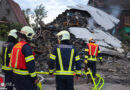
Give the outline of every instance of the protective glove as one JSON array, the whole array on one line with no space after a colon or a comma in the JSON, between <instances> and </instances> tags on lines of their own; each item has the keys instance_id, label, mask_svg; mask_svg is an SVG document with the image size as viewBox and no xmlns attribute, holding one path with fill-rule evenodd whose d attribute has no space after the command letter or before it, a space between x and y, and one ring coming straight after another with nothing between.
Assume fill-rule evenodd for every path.
<instances>
[{"instance_id":1,"label":"protective glove","mask_svg":"<svg viewBox=\"0 0 130 90\"><path fill-rule=\"evenodd\" d=\"M35 84L39 83L39 79L37 78L34 82Z\"/></svg>"},{"instance_id":2,"label":"protective glove","mask_svg":"<svg viewBox=\"0 0 130 90\"><path fill-rule=\"evenodd\" d=\"M84 60L84 64L87 64L89 62L86 60Z\"/></svg>"}]
</instances>

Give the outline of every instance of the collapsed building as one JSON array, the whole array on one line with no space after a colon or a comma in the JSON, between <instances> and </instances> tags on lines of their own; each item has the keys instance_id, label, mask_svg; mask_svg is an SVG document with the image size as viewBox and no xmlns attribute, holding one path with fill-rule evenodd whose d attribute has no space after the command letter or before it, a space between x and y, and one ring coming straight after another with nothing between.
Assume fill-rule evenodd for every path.
<instances>
[{"instance_id":1,"label":"collapsed building","mask_svg":"<svg viewBox=\"0 0 130 90\"><path fill-rule=\"evenodd\" d=\"M124 51L126 51L127 50L123 48L122 42L112 35L111 36L111 31L119 22L120 21L116 18L98 9L88 5L89 6L87 6L80 4L76 6L69 6L70 9L68 9L64 12L56 17L56 19L52 22L46 25L40 23L41 27L40 30L37 31L37 36L34 42L35 42L34 48L37 53L36 56L37 63L36 61L36 67L37 71L44 71L48 70L48 67L47 62L49 59L49 53L50 55L52 49L57 43L56 35L59 31L64 30L68 30L71 34L71 42L74 46L75 45L79 52L81 59L84 59L84 55L82 52L85 47L86 47L86 43L88 42L89 37L94 37L92 38L96 39L96 43L98 43L103 54L104 61L104 65L103 66L99 66L99 64L97 64L97 68L99 72L108 82L117 82L122 83L122 81L127 82L129 82L129 73L130 75L129 68L129 62L124 57ZM125 63L125 67L124 65Z\"/></svg>"},{"instance_id":2,"label":"collapsed building","mask_svg":"<svg viewBox=\"0 0 130 90\"><path fill-rule=\"evenodd\" d=\"M96 39L96 43L99 44L101 51L105 54L115 55L117 56L124 57L124 53L123 55L124 50L122 44L122 42L115 37L110 33L113 29L119 22L119 19L116 18L98 9L88 5L87 6L85 5L80 4L76 6L69 6L67 7L72 8L67 10L61 14L57 16L55 20L47 25L45 26L44 27L41 23L42 30L43 29L45 30L41 32L41 37L42 35L43 40L40 40L39 38L39 42L45 42L44 45L45 43L48 47L48 43L49 43L52 48L56 43L56 39L54 40L51 39L55 38L55 34L60 31L65 29L71 32L72 36L71 42L78 47L80 51L84 48L86 47L82 45L84 44L82 43L87 43L89 38L92 37L95 39ZM42 47L41 45L38 47ZM48 42L50 41L52 41L53 42ZM38 43L37 45L39 45Z\"/></svg>"}]
</instances>

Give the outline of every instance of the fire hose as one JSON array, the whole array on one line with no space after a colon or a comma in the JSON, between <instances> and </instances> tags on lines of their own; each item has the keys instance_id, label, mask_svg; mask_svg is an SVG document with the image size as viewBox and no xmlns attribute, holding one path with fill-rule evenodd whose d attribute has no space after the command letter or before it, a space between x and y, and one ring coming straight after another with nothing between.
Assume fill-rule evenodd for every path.
<instances>
[{"instance_id":1,"label":"fire hose","mask_svg":"<svg viewBox=\"0 0 130 90\"><path fill-rule=\"evenodd\" d=\"M97 77L99 78L98 82L96 83L95 79L94 78L90 69L88 69L88 72L82 72L82 74L87 76L89 73L93 81L94 84L94 86L92 90L101 90L104 85L104 79L101 76L100 74L96 74ZM37 74L44 74L44 75L49 75L49 72L36 72ZM56 75L56 73L53 73L53 75ZM102 81L102 84L101 84L101 81ZM74 75L75 75L75 72ZM100 84L101 84L101 85ZM100 85L100 86L99 85Z\"/></svg>"}]
</instances>

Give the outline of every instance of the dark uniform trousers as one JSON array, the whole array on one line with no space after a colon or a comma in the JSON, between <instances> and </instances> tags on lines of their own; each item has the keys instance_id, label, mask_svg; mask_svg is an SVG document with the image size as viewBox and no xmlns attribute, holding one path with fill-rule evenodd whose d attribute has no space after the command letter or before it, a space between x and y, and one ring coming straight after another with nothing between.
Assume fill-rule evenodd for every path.
<instances>
[{"instance_id":1,"label":"dark uniform trousers","mask_svg":"<svg viewBox=\"0 0 130 90\"><path fill-rule=\"evenodd\" d=\"M95 78L96 76L96 61L88 61L88 65L87 63L88 69L89 67L92 72L93 77ZM87 76L90 77L90 75Z\"/></svg>"},{"instance_id":2,"label":"dark uniform trousers","mask_svg":"<svg viewBox=\"0 0 130 90\"><path fill-rule=\"evenodd\" d=\"M15 84L17 89L15 90L37 90L37 85L33 83L32 78L31 79L30 75L22 75L14 74L14 78ZM23 88L23 86L24 86L24 87Z\"/></svg>"},{"instance_id":3,"label":"dark uniform trousers","mask_svg":"<svg viewBox=\"0 0 130 90\"><path fill-rule=\"evenodd\" d=\"M7 71L7 70L4 71L5 77L5 82L7 90L13 90L14 85L13 78L13 71L11 70Z\"/></svg>"},{"instance_id":4,"label":"dark uniform trousers","mask_svg":"<svg viewBox=\"0 0 130 90\"><path fill-rule=\"evenodd\" d=\"M73 78L71 79L62 79L56 78L56 82L57 86L56 84L57 90L74 90L74 86L73 88L74 85Z\"/></svg>"}]
</instances>

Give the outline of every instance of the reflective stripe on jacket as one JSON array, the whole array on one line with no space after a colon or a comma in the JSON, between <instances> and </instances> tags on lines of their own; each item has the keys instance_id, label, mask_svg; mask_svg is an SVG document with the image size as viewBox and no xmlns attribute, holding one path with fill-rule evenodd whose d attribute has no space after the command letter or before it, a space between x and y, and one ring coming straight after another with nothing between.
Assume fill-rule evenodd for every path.
<instances>
[{"instance_id":1,"label":"reflective stripe on jacket","mask_svg":"<svg viewBox=\"0 0 130 90\"><path fill-rule=\"evenodd\" d=\"M36 77L36 73L35 72L31 73L28 72L28 70L23 70L17 69L13 69L13 71L15 74L24 75L30 75L32 77Z\"/></svg>"},{"instance_id":2,"label":"reflective stripe on jacket","mask_svg":"<svg viewBox=\"0 0 130 90\"><path fill-rule=\"evenodd\" d=\"M21 41L19 42L14 46L12 51L11 54L10 62L9 66L13 68L22 69L27 69L26 62L25 58L22 52L22 47L26 44L28 43L24 41Z\"/></svg>"},{"instance_id":3,"label":"reflective stripe on jacket","mask_svg":"<svg viewBox=\"0 0 130 90\"><path fill-rule=\"evenodd\" d=\"M86 47L85 52L87 52L85 56L85 58L89 61L97 61L97 57L98 55L99 59L102 59L101 55L101 51L99 50L99 46L97 44L93 43L88 43L87 45L87 49Z\"/></svg>"},{"instance_id":4,"label":"reflective stripe on jacket","mask_svg":"<svg viewBox=\"0 0 130 90\"><path fill-rule=\"evenodd\" d=\"M7 42L3 44L2 49L2 59L3 61L2 70L13 70L11 69L13 68L9 67L10 55L12 49L14 45L15 44L11 42Z\"/></svg>"},{"instance_id":5,"label":"reflective stripe on jacket","mask_svg":"<svg viewBox=\"0 0 130 90\"><path fill-rule=\"evenodd\" d=\"M57 45L54 49L53 53L51 54L50 55L50 60L51 58L49 66L49 71L51 74L54 70L54 64L56 61L56 75L72 75L70 76L74 75L74 65L76 65L76 74L80 75L81 73L81 67L80 58L78 54L77 53L76 49L71 45L66 45L60 44L62 45Z\"/></svg>"},{"instance_id":6,"label":"reflective stripe on jacket","mask_svg":"<svg viewBox=\"0 0 130 90\"><path fill-rule=\"evenodd\" d=\"M92 43L88 43L89 55L92 56L98 56L98 47L100 47L96 44Z\"/></svg>"}]
</instances>

